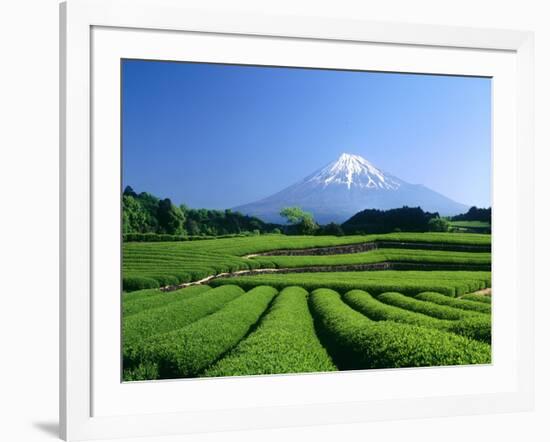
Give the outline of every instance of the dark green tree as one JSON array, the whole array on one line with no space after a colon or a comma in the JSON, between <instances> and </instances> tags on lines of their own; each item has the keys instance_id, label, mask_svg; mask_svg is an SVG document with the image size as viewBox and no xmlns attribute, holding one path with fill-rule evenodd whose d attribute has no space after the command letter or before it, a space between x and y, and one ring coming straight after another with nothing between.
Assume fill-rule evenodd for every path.
<instances>
[{"instance_id":1,"label":"dark green tree","mask_svg":"<svg viewBox=\"0 0 550 442\"><path fill-rule=\"evenodd\" d=\"M428 228L430 231L439 232L447 232L449 231L451 226L449 221L447 219L438 217L433 217L435 218L431 218L428 222Z\"/></svg>"},{"instance_id":2,"label":"dark green tree","mask_svg":"<svg viewBox=\"0 0 550 442\"><path fill-rule=\"evenodd\" d=\"M305 217L297 224L298 230L299 233L303 235L311 235L315 234L319 227L312 217Z\"/></svg>"},{"instance_id":3,"label":"dark green tree","mask_svg":"<svg viewBox=\"0 0 550 442\"><path fill-rule=\"evenodd\" d=\"M128 195L123 195L122 225L123 233L144 233L148 231L148 222L147 224L148 217L146 212L143 208L138 199Z\"/></svg>"},{"instance_id":4,"label":"dark green tree","mask_svg":"<svg viewBox=\"0 0 550 442\"><path fill-rule=\"evenodd\" d=\"M201 232L198 222L193 219L188 219L186 223L186 229L189 235L193 236L197 236L201 234Z\"/></svg>"},{"instance_id":5,"label":"dark green tree","mask_svg":"<svg viewBox=\"0 0 550 442\"><path fill-rule=\"evenodd\" d=\"M147 232L155 233L159 233L159 226L157 217L158 213L159 199L153 195L146 192L141 192L137 198L147 215Z\"/></svg>"},{"instance_id":6,"label":"dark green tree","mask_svg":"<svg viewBox=\"0 0 550 442\"><path fill-rule=\"evenodd\" d=\"M462 214L452 217L452 221L478 221L491 222L491 208L478 208L474 206L469 209L467 213Z\"/></svg>"},{"instance_id":7,"label":"dark green tree","mask_svg":"<svg viewBox=\"0 0 550 442\"><path fill-rule=\"evenodd\" d=\"M344 232L342 228L339 224L332 222L328 224L321 227L318 233L318 234L325 235L329 235L340 236L344 235Z\"/></svg>"},{"instance_id":8,"label":"dark green tree","mask_svg":"<svg viewBox=\"0 0 550 442\"><path fill-rule=\"evenodd\" d=\"M180 208L173 205L170 199L168 198L159 201L158 205L157 216L160 233L165 233L175 235L182 234L183 230L184 216Z\"/></svg>"},{"instance_id":9,"label":"dark green tree","mask_svg":"<svg viewBox=\"0 0 550 442\"><path fill-rule=\"evenodd\" d=\"M310 213L305 211L298 207L285 207L280 211L280 215L285 218L286 218L288 223L294 226L297 233L307 235L311 235L315 233L319 227L315 221Z\"/></svg>"},{"instance_id":10,"label":"dark green tree","mask_svg":"<svg viewBox=\"0 0 550 442\"><path fill-rule=\"evenodd\" d=\"M131 186L126 186L123 192L123 195L126 196L130 196L135 198L138 196L136 192L135 192Z\"/></svg>"}]
</instances>

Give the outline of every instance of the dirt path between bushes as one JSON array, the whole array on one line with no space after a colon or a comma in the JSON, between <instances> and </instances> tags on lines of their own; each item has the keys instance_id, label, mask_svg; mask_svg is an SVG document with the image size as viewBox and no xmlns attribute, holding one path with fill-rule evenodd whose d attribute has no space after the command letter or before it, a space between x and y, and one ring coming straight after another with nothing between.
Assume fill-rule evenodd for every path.
<instances>
[{"instance_id":1,"label":"dirt path between bushes","mask_svg":"<svg viewBox=\"0 0 550 442\"><path fill-rule=\"evenodd\" d=\"M470 294L482 295L484 296L491 297L492 293L492 288L487 288L485 289L484 289L469 293Z\"/></svg>"},{"instance_id":2,"label":"dirt path between bushes","mask_svg":"<svg viewBox=\"0 0 550 442\"><path fill-rule=\"evenodd\" d=\"M196 281L162 287L161 291L167 292L195 285L206 284L215 279L232 277L279 273L283 274L288 273L335 272L356 271L408 270L472 270L491 271L490 266L461 264L419 263L382 261L377 263L318 266L308 266L292 268L275 268L249 269L232 272L225 272L209 276ZM287 249L275 250L241 256L246 259L261 256L305 256L351 254L386 248L393 248L450 251L491 252L491 245L440 244L436 243L385 241L372 241L362 243L299 249ZM476 292L485 295L490 294L490 288Z\"/></svg>"}]
</instances>

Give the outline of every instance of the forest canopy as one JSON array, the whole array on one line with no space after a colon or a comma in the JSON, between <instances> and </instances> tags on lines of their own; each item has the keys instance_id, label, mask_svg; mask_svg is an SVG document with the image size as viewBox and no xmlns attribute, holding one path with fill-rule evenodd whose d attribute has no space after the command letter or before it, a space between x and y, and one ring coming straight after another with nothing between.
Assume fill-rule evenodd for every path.
<instances>
[{"instance_id":1,"label":"forest canopy","mask_svg":"<svg viewBox=\"0 0 550 442\"><path fill-rule=\"evenodd\" d=\"M266 233L274 231L278 225L265 223L257 218L245 215L231 210L191 209L184 205L174 205L169 198L161 199L151 194L144 192L138 194L128 185L123 192L122 230L124 234L141 233L164 234L186 236L216 236L249 232L256 233Z\"/></svg>"}]
</instances>

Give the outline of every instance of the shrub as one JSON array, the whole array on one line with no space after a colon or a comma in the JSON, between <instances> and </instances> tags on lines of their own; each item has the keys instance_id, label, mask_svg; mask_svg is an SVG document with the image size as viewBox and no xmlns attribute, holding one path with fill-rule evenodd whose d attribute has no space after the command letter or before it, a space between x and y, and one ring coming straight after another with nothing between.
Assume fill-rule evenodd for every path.
<instances>
[{"instance_id":1,"label":"shrub","mask_svg":"<svg viewBox=\"0 0 550 442\"><path fill-rule=\"evenodd\" d=\"M473 317L457 321L453 321L448 328L448 331L467 337L490 344L492 339L492 325L490 316L485 315L481 315L478 317Z\"/></svg>"},{"instance_id":2,"label":"shrub","mask_svg":"<svg viewBox=\"0 0 550 442\"><path fill-rule=\"evenodd\" d=\"M433 292L422 292L414 297L423 301L428 301L437 304L444 305L465 310L474 311L482 313L491 313L491 306L486 304L472 302L463 300L464 298L459 299L455 298L451 298L442 294Z\"/></svg>"},{"instance_id":3,"label":"shrub","mask_svg":"<svg viewBox=\"0 0 550 442\"><path fill-rule=\"evenodd\" d=\"M176 285L180 283L180 279L178 276L174 275L167 274L163 275L164 274L159 274L157 275L152 275L151 277L157 281L159 283L160 287L172 286Z\"/></svg>"},{"instance_id":4,"label":"shrub","mask_svg":"<svg viewBox=\"0 0 550 442\"><path fill-rule=\"evenodd\" d=\"M450 321L445 321L390 305L385 304L364 291L360 290L352 290L343 295L343 300L354 309L360 312L369 318L375 321L391 321L438 329L443 329L448 325Z\"/></svg>"},{"instance_id":5,"label":"shrub","mask_svg":"<svg viewBox=\"0 0 550 442\"><path fill-rule=\"evenodd\" d=\"M196 297L175 302L165 306L147 310L123 319L123 353L125 365L134 364L139 360L145 341L155 335L164 333L184 327L203 317L216 311L228 302L245 293L242 289L236 286L225 286L202 293Z\"/></svg>"},{"instance_id":6,"label":"shrub","mask_svg":"<svg viewBox=\"0 0 550 442\"><path fill-rule=\"evenodd\" d=\"M408 264L422 265L428 264L434 267L450 265L457 267L461 266L475 270L485 270L490 269L491 253L467 252L457 252L426 250L382 248L377 250L355 253L348 253L329 255L306 255L288 256L282 255L253 257L252 260L266 265L291 268L298 267L337 266L368 264L387 262L395 262L399 265Z\"/></svg>"},{"instance_id":7,"label":"shrub","mask_svg":"<svg viewBox=\"0 0 550 442\"><path fill-rule=\"evenodd\" d=\"M255 331L226 356L205 372L205 376L227 376L330 371L336 370L335 366L324 348L320 343L316 335L312 318L308 308L306 291L298 287L290 287L283 290L276 298L272 306Z\"/></svg>"},{"instance_id":8,"label":"shrub","mask_svg":"<svg viewBox=\"0 0 550 442\"><path fill-rule=\"evenodd\" d=\"M471 294L466 294L460 297L464 300L478 302L486 304L491 304L492 301L491 296L488 296L479 294L469 293Z\"/></svg>"},{"instance_id":9,"label":"shrub","mask_svg":"<svg viewBox=\"0 0 550 442\"><path fill-rule=\"evenodd\" d=\"M147 380L158 379L159 375L158 371L158 367L156 364L149 362L145 362L133 367L125 367L123 371L123 377L124 381L130 381Z\"/></svg>"},{"instance_id":10,"label":"shrub","mask_svg":"<svg viewBox=\"0 0 550 442\"><path fill-rule=\"evenodd\" d=\"M243 338L264 312L277 292L273 287L258 287L229 303L221 310L194 323L185 328L161 335L157 335L148 341L144 348L142 364L153 363L158 366L159 378L167 378L190 377L197 375L238 343Z\"/></svg>"},{"instance_id":11,"label":"shrub","mask_svg":"<svg viewBox=\"0 0 550 442\"><path fill-rule=\"evenodd\" d=\"M241 235L236 234L232 234L216 236L208 235L175 235L169 234L147 233L126 233L122 235L123 242L167 242L182 241L205 240L219 238L229 238L239 236Z\"/></svg>"},{"instance_id":12,"label":"shrub","mask_svg":"<svg viewBox=\"0 0 550 442\"><path fill-rule=\"evenodd\" d=\"M386 304L392 305L403 309L427 315L435 318L449 320L456 320L468 318L478 314L476 313L462 310L412 298L401 294L392 292L393 293L384 293L376 297L378 300Z\"/></svg>"},{"instance_id":13,"label":"shrub","mask_svg":"<svg viewBox=\"0 0 550 442\"><path fill-rule=\"evenodd\" d=\"M123 290L130 292L133 291L154 288L160 288L160 283L156 279L148 277L136 276L124 276L122 282Z\"/></svg>"},{"instance_id":14,"label":"shrub","mask_svg":"<svg viewBox=\"0 0 550 442\"><path fill-rule=\"evenodd\" d=\"M153 289L146 289L129 292L123 292L122 299L123 304L127 301L132 302L138 300L150 298L152 296L161 294L161 291L157 288Z\"/></svg>"},{"instance_id":15,"label":"shrub","mask_svg":"<svg viewBox=\"0 0 550 442\"><path fill-rule=\"evenodd\" d=\"M210 287L205 285L198 285L169 292L162 292L158 290L147 290L148 294L145 296L134 297L133 294L140 294L144 291L134 292L130 295L123 296L122 301L122 306L123 318L140 312L146 310L167 305L178 301L191 299L210 289Z\"/></svg>"},{"instance_id":16,"label":"shrub","mask_svg":"<svg viewBox=\"0 0 550 442\"><path fill-rule=\"evenodd\" d=\"M437 291L453 297L462 292L471 291L471 287L485 286L490 277L490 272L436 271L387 271L359 272L330 272L275 274L266 274L217 279L208 283L212 285L235 284L247 289L260 285L270 285L281 289L288 286L299 286L311 291L317 288L329 288L343 293L353 289L360 289L365 290L375 295L387 292L398 292L413 295L427 291Z\"/></svg>"},{"instance_id":17,"label":"shrub","mask_svg":"<svg viewBox=\"0 0 550 442\"><path fill-rule=\"evenodd\" d=\"M310 296L311 309L320 329L322 340L340 369L392 368L407 367L455 365L491 363L491 350L489 345L460 336L436 330L388 321L380 322L372 321L345 304L336 292L326 289L320 289L313 292Z\"/></svg>"},{"instance_id":18,"label":"shrub","mask_svg":"<svg viewBox=\"0 0 550 442\"><path fill-rule=\"evenodd\" d=\"M372 320L381 321L392 321L435 329L456 334L491 344L491 320L490 316L483 314L476 314L459 320L439 319L399 307L382 303L364 291L358 290L352 290L343 296L344 301L353 308L362 313ZM383 296L390 295L395 294L384 294Z\"/></svg>"}]
</instances>

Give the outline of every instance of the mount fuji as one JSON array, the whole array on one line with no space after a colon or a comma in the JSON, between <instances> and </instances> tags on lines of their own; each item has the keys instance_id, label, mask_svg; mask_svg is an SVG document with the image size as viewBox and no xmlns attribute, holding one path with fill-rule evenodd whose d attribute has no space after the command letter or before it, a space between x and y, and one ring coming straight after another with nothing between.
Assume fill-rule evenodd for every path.
<instances>
[{"instance_id":1,"label":"mount fuji","mask_svg":"<svg viewBox=\"0 0 550 442\"><path fill-rule=\"evenodd\" d=\"M422 185L411 184L384 172L361 156L343 153L337 160L311 174L301 181L259 201L236 207L233 210L262 219L267 222L284 222L279 213L283 207L297 206L313 214L316 221L322 224L333 222L343 222L358 212L367 209L380 209L384 210L406 206L413 207L421 207L424 211L437 212L443 216L459 214L468 210L469 206L456 202L445 196Z\"/></svg>"}]
</instances>

